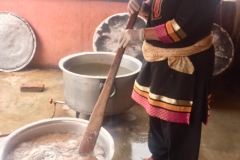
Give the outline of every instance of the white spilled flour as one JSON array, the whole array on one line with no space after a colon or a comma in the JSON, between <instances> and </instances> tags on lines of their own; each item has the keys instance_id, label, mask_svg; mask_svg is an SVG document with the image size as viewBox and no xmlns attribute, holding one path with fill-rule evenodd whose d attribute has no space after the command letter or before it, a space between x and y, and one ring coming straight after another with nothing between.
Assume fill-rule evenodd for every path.
<instances>
[{"instance_id":1,"label":"white spilled flour","mask_svg":"<svg viewBox=\"0 0 240 160\"><path fill-rule=\"evenodd\" d=\"M13 150L9 153L5 160L105 160L104 155L105 157L105 153L102 147L98 144L97 143L92 154L88 157L83 157L79 155L78 150L79 147L83 136L73 133L56 133L54 134L44 135L36 138L30 141L24 142L20 144Z\"/></svg>"}]
</instances>

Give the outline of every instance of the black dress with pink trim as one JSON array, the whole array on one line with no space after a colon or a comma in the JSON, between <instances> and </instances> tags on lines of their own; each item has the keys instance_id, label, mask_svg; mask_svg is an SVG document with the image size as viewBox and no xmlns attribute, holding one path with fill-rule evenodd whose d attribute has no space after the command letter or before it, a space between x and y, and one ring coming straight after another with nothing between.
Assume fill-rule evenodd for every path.
<instances>
[{"instance_id":1,"label":"black dress with pink trim","mask_svg":"<svg viewBox=\"0 0 240 160\"><path fill-rule=\"evenodd\" d=\"M159 118L164 121L186 124L190 124L192 117L197 116L206 124L209 114L209 108L208 101L210 97L214 63L214 48L213 46L208 49L199 53L189 56L190 59L194 66L194 70L193 74L188 74L179 72L170 68L167 60L152 62L143 61L143 66L135 82L132 98L143 107L150 116ZM155 27L156 34L161 41L146 41L155 46L163 48L181 48L190 46L210 34L214 22L215 10L219 0L151 0L149 4L151 7L151 11L149 15L147 27ZM194 115L192 111L194 107L200 107L199 112Z\"/></svg>"}]
</instances>

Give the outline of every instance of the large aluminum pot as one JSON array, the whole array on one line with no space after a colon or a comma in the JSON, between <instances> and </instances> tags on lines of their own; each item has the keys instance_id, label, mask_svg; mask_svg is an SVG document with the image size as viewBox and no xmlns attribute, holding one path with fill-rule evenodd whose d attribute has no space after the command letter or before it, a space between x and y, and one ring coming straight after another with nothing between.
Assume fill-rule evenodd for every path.
<instances>
[{"instance_id":1,"label":"large aluminum pot","mask_svg":"<svg viewBox=\"0 0 240 160\"><path fill-rule=\"evenodd\" d=\"M107 77L108 76L93 76L77 74L68 70L72 67L81 64L94 63L107 64L111 65L115 57L115 53L107 52L85 52L81 53L70 55L60 60L59 66L63 72L64 86L64 97L65 101L69 107L78 112L90 115L98 99L103 85ZM133 106L134 102L131 97L133 86L135 79L141 68L142 64L139 60L133 57L124 54L120 66L128 69L132 72L127 74L121 75L116 77L114 85L112 89L112 93L108 101L106 108L105 115L113 115L118 114L124 111L129 109Z\"/></svg>"},{"instance_id":2,"label":"large aluminum pot","mask_svg":"<svg viewBox=\"0 0 240 160\"><path fill-rule=\"evenodd\" d=\"M74 118L53 118L55 119L50 119L38 121L27 125L18 129L12 133L3 140L0 145L0 160L4 160L11 150L19 144L23 142L25 142L34 138L40 136L53 133L72 132L76 132L80 134L84 134L86 128L88 123L88 121L80 119ZM113 156L114 152L114 143L113 139L109 133L103 128L101 128L97 142L98 143L103 146L106 156L106 160L111 160Z\"/></svg>"}]
</instances>

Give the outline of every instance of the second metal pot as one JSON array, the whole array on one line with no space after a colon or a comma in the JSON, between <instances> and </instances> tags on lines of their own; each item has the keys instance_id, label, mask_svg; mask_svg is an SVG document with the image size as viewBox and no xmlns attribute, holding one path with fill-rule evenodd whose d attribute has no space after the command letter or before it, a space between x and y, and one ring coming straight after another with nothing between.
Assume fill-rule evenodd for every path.
<instances>
[{"instance_id":1,"label":"second metal pot","mask_svg":"<svg viewBox=\"0 0 240 160\"><path fill-rule=\"evenodd\" d=\"M100 94L103 85L107 77L106 75L101 77L97 76L92 76L77 74L73 72L69 71L69 68L81 64L92 63L96 63L107 64L111 65L115 57L115 53L107 52L85 52L71 55L70 55L60 60L59 66L63 72L64 88L64 99L68 106L78 112L86 114L91 114L94 107ZM124 111L129 109L133 106L134 102L131 97L133 86L135 79L141 68L142 63L137 59L127 55L123 55L122 61L119 67L123 67L128 69L132 72L127 74L121 75L116 77L113 89L106 108L105 115L113 115L121 113Z\"/></svg>"}]
</instances>

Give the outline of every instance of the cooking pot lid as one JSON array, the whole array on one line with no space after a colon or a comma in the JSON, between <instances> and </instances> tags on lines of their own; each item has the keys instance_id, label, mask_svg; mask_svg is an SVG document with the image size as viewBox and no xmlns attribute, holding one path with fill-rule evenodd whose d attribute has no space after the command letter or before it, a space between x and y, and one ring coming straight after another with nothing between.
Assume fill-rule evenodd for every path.
<instances>
[{"instance_id":1,"label":"cooking pot lid","mask_svg":"<svg viewBox=\"0 0 240 160\"><path fill-rule=\"evenodd\" d=\"M216 24L214 24L212 29L213 35L213 43L215 51L215 58L214 71L213 75L218 75L225 71L232 63L234 55L234 46L231 39L226 31L220 26Z\"/></svg>"},{"instance_id":2,"label":"cooking pot lid","mask_svg":"<svg viewBox=\"0 0 240 160\"><path fill-rule=\"evenodd\" d=\"M127 13L119 13L111 16L107 18L96 28L93 39L93 50L96 52L100 51L111 52L116 52L118 49L118 40L119 34L125 30L127 22L129 18L129 14ZM143 59L143 57L141 49L142 43L138 42L138 43L129 44L125 50L125 54L132 56L140 60L141 62ZM138 16L134 26L134 29L146 28L147 21L143 18L140 16Z\"/></svg>"},{"instance_id":3,"label":"cooking pot lid","mask_svg":"<svg viewBox=\"0 0 240 160\"><path fill-rule=\"evenodd\" d=\"M13 13L7 12L0 12L0 71L9 72L13 71L17 71L25 67L32 59L34 55L36 47L36 39L33 31L29 24L21 17Z\"/></svg>"}]
</instances>

